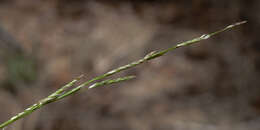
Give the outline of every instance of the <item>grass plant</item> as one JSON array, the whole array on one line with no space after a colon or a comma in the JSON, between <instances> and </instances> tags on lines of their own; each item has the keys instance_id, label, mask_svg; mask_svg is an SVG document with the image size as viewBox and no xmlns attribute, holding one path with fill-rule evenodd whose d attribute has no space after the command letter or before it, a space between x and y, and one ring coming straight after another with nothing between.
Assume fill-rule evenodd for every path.
<instances>
[{"instance_id":1,"label":"grass plant","mask_svg":"<svg viewBox=\"0 0 260 130\"><path fill-rule=\"evenodd\" d=\"M91 89L97 87L116 83L132 79L136 76L130 76L122 77L115 79L110 79L104 80L104 78L106 78L110 76L120 72L131 68L148 61L157 58L166 54L167 52L172 51L180 47L188 46L201 41L211 38L211 37L227 30L229 30L235 27L243 24L247 22L245 21L241 21L243 22L238 22L230 25L224 28L209 34L204 34L199 37L183 42L182 42L171 47L163 50L157 51L153 51L148 54L142 58L129 64L119 67L108 72L102 75L96 77L79 85L80 86L73 87L77 81L78 82L83 76L83 75L80 76L70 82L56 91L45 98L32 105L26 109L22 112L12 117L8 120L7 121L0 124L0 128L4 129L5 127L26 116L48 104L54 102L58 101L66 97L76 93L83 88L88 87L88 89Z\"/></svg>"}]
</instances>

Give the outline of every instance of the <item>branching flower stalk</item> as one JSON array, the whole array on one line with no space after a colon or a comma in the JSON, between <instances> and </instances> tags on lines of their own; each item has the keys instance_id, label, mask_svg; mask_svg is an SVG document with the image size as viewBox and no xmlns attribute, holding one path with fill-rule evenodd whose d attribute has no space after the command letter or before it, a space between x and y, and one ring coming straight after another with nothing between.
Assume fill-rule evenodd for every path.
<instances>
[{"instance_id":1,"label":"branching flower stalk","mask_svg":"<svg viewBox=\"0 0 260 130\"><path fill-rule=\"evenodd\" d=\"M80 76L64 86L59 89L58 90L47 97L39 101L23 111L23 112L19 113L0 125L0 128L4 128L10 124L15 122L17 120L26 116L30 114L36 110L48 104L62 99L73 94L74 94L81 89L87 86L91 83L95 82L97 83L95 83L89 86L88 89L94 88L97 87L116 83L132 79L134 78L134 76L130 76L122 77L115 79L111 79L105 80L104 81L103 79L127 69L131 68L148 61L156 58L162 56L168 52L177 49L177 48L187 46L207 39L213 36L225 31L233 28L242 24L246 23L246 21L241 21L243 22L238 22L228 26L222 29L212 33L207 34L203 34L202 36L183 42L169 48L159 51L155 51L151 52L141 59L120 67L112 70L102 75L96 77L88 81L87 81L76 87L72 88L75 84L77 82L84 76L82 75ZM98 80L103 80L103 81L98 82L95 81L100 81Z\"/></svg>"}]
</instances>

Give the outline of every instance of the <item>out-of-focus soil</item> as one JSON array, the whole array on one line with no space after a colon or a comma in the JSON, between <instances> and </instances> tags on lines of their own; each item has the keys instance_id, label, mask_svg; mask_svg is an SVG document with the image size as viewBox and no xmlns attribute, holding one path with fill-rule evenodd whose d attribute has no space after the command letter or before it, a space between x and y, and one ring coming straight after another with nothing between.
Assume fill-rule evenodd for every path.
<instances>
[{"instance_id":1,"label":"out-of-focus soil","mask_svg":"<svg viewBox=\"0 0 260 130\"><path fill-rule=\"evenodd\" d=\"M184 1L138 0L49 0L44 1L26 0L0 0L0 121L2 122L49 94L81 74L85 74L84 81L142 57L150 51L164 49L184 40L188 40L208 32L212 32L229 24L243 20L248 20L247 24L216 36L197 44L179 49L166 55L115 76L129 75L134 74L138 78L122 83L89 90L85 90L56 103L50 104L7 128L15 130L119 130L249 130L260 130L260 80L260 42L259 37L260 17L259 13L260 2L256 0L245 1L239 0L202 0Z\"/></svg>"}]
</instances>

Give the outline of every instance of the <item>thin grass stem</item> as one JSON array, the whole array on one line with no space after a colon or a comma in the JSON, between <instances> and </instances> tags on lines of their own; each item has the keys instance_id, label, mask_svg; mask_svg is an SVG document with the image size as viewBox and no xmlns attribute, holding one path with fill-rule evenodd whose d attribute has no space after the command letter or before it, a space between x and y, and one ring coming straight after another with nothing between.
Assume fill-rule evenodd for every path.
<instances>
[{"instance_id":1,"label":"thin grass stem","mask_svg":"<svg viewBox=\"0 0 260 130\"><path fill-rule=\"evenodd\" d=\"M84 87L85 87L91 83L95 82L97 82L88 87L89 89L97 87L120 82L132 79L135 76L120 77L122 78L104 80L99 82L95 81L101 80L108 77L112 75L120 72L124 70L132 68L138 65L158 57L165 55L167 52L172 51L180 47L182 47L190 45L201 41L206 40L211 37L218 34L231 29L235 27L243 24L247 22L245 21L241 21L243 22L238 22L230 25L224 28L209 34L204 34L199 37L183 42L180 43L169 48L159 51L155 51L151 52L145 56L141 59L133 62L129 64L119 67L108 72L102 75L96 77L90 80L85 82L78 86L74 88L70 88L80 79L84 76L81 76L75 79L69 83L59 89L55 92L26 109L22 112L14 116L5 122L1 124L0 123L0 128L4 128L8 125L12 123L21 118L25 117L25 116L30 114L36 110L47 104L60 100L75 93Z\"/></svg>"}]
</instances>

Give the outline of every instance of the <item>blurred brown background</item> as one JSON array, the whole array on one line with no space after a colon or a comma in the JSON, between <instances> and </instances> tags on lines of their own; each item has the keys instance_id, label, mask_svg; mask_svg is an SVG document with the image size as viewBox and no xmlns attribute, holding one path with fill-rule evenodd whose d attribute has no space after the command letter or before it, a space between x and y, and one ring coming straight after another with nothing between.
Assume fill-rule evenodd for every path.
<instances>
[{"instance_id":1,"label":"blurred brown background","mask_svg":"<svg viewBox=\"0 0 260 130\"><path fill-rule=\"evenodd\" d=\"M152 50L164 49L182 41L191 39L205 33L214 31L232 23L244 20L248 20L247 24L197 44L179 49L155 60L122 73L115 76L134 74L137 79L118 84L80 92L57 103L50 104L29 116L11 125L6 129L19 130L250 130L260 130L260 42L259 36L260 18L259 12L260 0L139 0L0 0L0 119L1 123L13 115L46 96L82 73L86 75L84 81L142 57Z\"/></svg>"}]
</instances>

